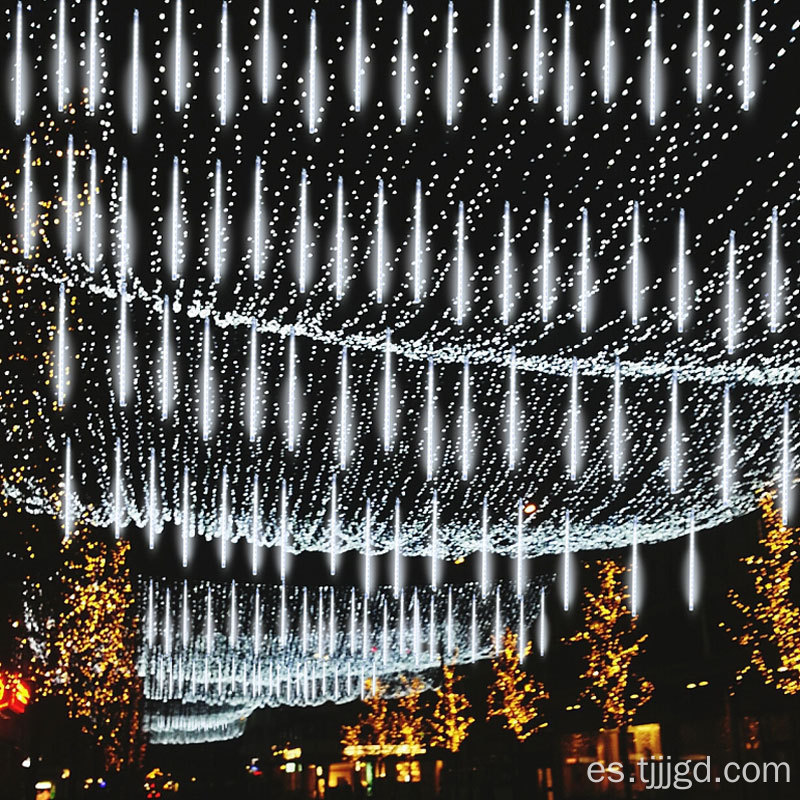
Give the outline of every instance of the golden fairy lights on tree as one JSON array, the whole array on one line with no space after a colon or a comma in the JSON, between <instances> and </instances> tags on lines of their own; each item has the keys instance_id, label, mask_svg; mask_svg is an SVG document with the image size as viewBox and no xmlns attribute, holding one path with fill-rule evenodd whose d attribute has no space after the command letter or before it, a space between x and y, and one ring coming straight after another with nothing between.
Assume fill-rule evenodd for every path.
<instances>
[{"instance_id":1,"label":"golden fairy lights on tree","mask_svg":"<svg viewBox=\"0 0 800 800\"><path fill-rule=\"evenodd\" d=\"M403 692L391 701L386 695L386 687L376 680L374 687L369 679L366 684L366 693L363 701L367 708L360 714L354 725L344 725L341 730L341 741L345 757L352 760L368 757L381 759L389 755L411 757L425 752L428 734L427 723L421 701L423 685L419 678L413 678L410 682L402 676Z\"/></svg>"},{"instance_id":2,"label":"golden fairy lights on tree","mask_svg":"<svg viewBox=\"0 0 800 800\"><path fill-rule=\"evenodd\" d=\"M393 738L403 755L412 756L425 752L425 744L429 732L421 700L423 684L419 677L414 676L410 681L402 675L403 690L397 698L390 717L390 725Z\"/></svg>"},{"instance_id":3,"label":"golden fairy lights on tree","mask_svg":"<svg viewBox=\"0 0 800 800\"><path fill-rule=\"evenodd\" d=\"M637 631L637 620L626 602L629 597L622 578L627 568L612 559L598 561L598 591L585 590L582 608L585 627L570 638L569 642L583 644L587 647L584 663L582 696L600 708L602 715L603 725L624 728L632 722L638 710L651 699L653 684L633 671L633 661L643 653L647 634L639 635Z\"/></svg>"},{"instance_id":4,"label":"golden fairy lights on tree","mask_svg":"<svg viewBox=\"0 0 800 800\"><path fill-rule=\"evenodd\" d=\"M386 753L390 744L389 710L384 686L377 680L373 686L371 679L366 681L366 694L364 701L367 707L365 711L360 714L354 725L343 725L341 732L341 742L343 746L345 755L349 758L356 759L371 752L375 755L382 755Z\"/></svg>"},{"instance_id":5,"label":"golden fairy lights on tree","mask_svg":"<svg viewBox=\"0 0 800 800\"><path fill-rule=\"evenodd\" d=\"M457 752L468 735L468 730L475 720L468 714L470 704L465 694L456 691L456 685L461 680L461 676L455 676L455 669L453 665L443 664L443 676L441 688L436 688L437 701L434 707L430 724L432 730L431 745L445 748L453 752Z\"/></svg>"},{"instance_id":6,"label":"golden fairy lights on tree","mask_svg":"<svg viewBox=\"0 0 800 800\"><path fill-rule=\"evenodd\" d=\"M754 601L748 603L739 592L732 589L727 592L731 603L743 618L739 632L734 632L730 626L726 628L736 642L748 651L750 662L737 673L737 681L753 668L761 676L764 682L786 695L794 695L800 692L800 608L792 599L792 571L800 559L800 545L797 528L786 527L782 522L781 510L775 506L775 494L767 494L759 500L762 516L763 533L759 541L763 552L742 558L753 578Z\"/></svg>"},{"instance_id":7,"label":"golden fairy lights on tree","mask_svg":"<svg viewBox=\"0 0 800 800\"><path fill-rule=\"evenodd\" d=\"M43 658L33 666L41 694L62 697L70 716L80 722L84 731L95 739L103 751L107 769L115 771L138 764L143 754L141 730L142 685L135 666L137 620L135 613L135 595L126 561L131 544L124 541L105 543L91 537L85 529L81 529L62 544L61 592L56 611L45 627L46 647Z\"/></svg>"},{"instance_id":8,"label":"golden fairy lights on tree","mask_svg":"<svg viewBox=\"0 0 800 800\"><path fill-rule=\"evenodd\" d=\"M507 628L499 654L491 661L494 675L487 701L487 720L496 717L502 720L504 728L514 733L517 739L522 742L547 725L540 709L541 704L549 699L549 695L542 684L538 682L524 670L520 660L517 635ZM532 643L528 642L524 651L525 656L529 655Z\"/></svg>"}]
</instances>

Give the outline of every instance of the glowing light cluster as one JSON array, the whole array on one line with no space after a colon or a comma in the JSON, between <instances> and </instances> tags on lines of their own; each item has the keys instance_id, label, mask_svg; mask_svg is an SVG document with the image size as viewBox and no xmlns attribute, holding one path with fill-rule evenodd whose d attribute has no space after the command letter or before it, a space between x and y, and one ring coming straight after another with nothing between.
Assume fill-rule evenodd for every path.
<instances>
[{"instance_id":1,"label":"glowing light cluster","mask_svg":"<svg viewBox=\"0 0 800 800\"><path fill-rule=\"evenodd\" d=\"M450 663L463 663L491 657L495 650L495 626L526 626L514 610L495 619L496 601L517 590L509 586L495 584L490 596L482 600L475 585L407 588L395 595L390 587L378 587L369 594L344 587L296 587L253 584L195 584L151 580L141 585L143 630L140 668L146 700L157 710L158 704L181 701L183 716L196 717L198 741L210 735L204 715L231 708L249 709L278 704L314 705L329 701L346 702L368 693L370 682L391 680L400 673L436 670L442 659ZM519 610L531 623L539 612L542 580L526 582ZM182 741L190 734L184 729Z\"/></svg>"}]
</instances>

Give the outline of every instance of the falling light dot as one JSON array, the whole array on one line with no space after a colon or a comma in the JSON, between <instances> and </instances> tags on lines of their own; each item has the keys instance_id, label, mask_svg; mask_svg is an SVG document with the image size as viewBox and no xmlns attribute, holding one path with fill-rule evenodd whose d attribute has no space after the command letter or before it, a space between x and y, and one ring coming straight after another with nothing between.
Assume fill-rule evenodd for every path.
<instances>
[{"instance_id":1,"label":"falling light dot","mask_svg":"<svg viewBox=\"0 0 800 800\"><path fill-rule=\"evenodd\" d=\"M568 126L571 122L571 108L570 104L571 86L571 73L570 69L571 49L570 33L571 23L571 9L570 2L566 2L564 9L564 34L563 57L563 86L562 109L563 124Z\"/></svg>"},{"instance_id":2,"label":"falling light dot","mask_svg":"<svg viewBox=\"0 0 800 800\"><path fill-rule=\"evenodd\" d=\"M570 479L574 481L577 479L578 445L578 421L579 411L578 388L578 372L577 359L573 358L571 370L571 400L570 423L570 448L569 469Z\"/></svg>"},{"instance_id":3,"label":"falling light dot","mask_svg":"<svg viewBox=\"0 0 800 800\"><path fill-rule=\"evenodd\" d=\"M385 237L384 222L384 184L382 178L378 178L376 201L376 214L375 257L376 293L378 303L384 303L384 271L385 267L384 250Z\"/></svg>"},{"instance_id":4,"label":"falling light dot","mask_svg":"<svg viewBox=\"0 0 800 800\"><path fill-rule=\"evenodd\" d=\"M171 371L170 364L170 305L168 296L164 295L162 309L162 364L161 387L161 417L162 421L166 421L169 415L170 403L170 375Z\"/></svg>"},{"instance_id":5,"label":"falling light dot","mask_svg":"<svg viewBox=\"0 0 800 800\"><path fill-rule=\"evenodd\" d=\"M65 284L62 282L59 286L58 325L57 358L57 404L60 409L65 406L66 380L66 327L67 329L66 311Z\"/></svg>"},{"instance_id":6,"label":"falling light dot","mask_svg":"<svg viewBox=\"0 0 800 800\"><path fill-rule=\"evenodd\" d=\"M427 419L426 442L426 479L431 481L433 474L434 430L434 363L433 358L429 358L427 374L428 378L427 385Z\"/></svg>"},{"instance_id":7,"label":"falling light dot","mask_svg":"<svg viewBox=\"0 0 800 800\"><path fill-rule=\"evenodd\" d=\"M189 546L189 538L191 530L191 520L189 506L189 471L188 466L185 466L183 472L183 496L181 522L182 556L182 565L185 570L188 566ZM184 639L185 644L187 639Z\"/></svg>"},{"instance_id":8,"label":"falling light dot","mask_svg":"<svg viewBox=\"0 0 800 800\"><path fill-rule=\"evenodd\" d=\"M778 212L777 207L773 207L771 217L770 236L771 248L770 271L769 323L771 332L775 332L778 326L779 308L778 296L779 274Z\"/></svg>"},{"instance_id":9,"label":"falling light dot","mask_svg":"<svg viewBox=\"0 0 800 800\"><path fill-rule=\"evenodd\" d=\"M72 461L71 450L71 438L68 436L66 440L64 460L64 473L63 514L64 536L65 540L70 538L73 531L72 508L72 504L71 465Z\"/></svg>"},{"instance_id":10,"label":"falling light dot","mask_svg":"<svg viewBox=\"0 0 800 800\"><path fill-rule=\"evenodd\" d=\"M679 333L684 333L685 315L686 268L685 262L686 256L686 241L685 210L681 207L679 222L679 242L677 288L677 328Z\"/></svg>"},{"instance_id":11,"label":"falling light dot","mask_svg":"<svg viewBox=\"0 0 800 800\"><path fill-rule=\"evenodd\" d=\"M343 295L344 267L344 236L343 223L344 207L343 178L339 176L337 184L336 227L336 249L335 272L335 290L337 302L341 300Z\"/></svg>"},{"instance_id":12,"label":"falling light dot","mask_svg":"<svg viewBox=\"0 0 800 800\"><path fill-rule=\"evenodd\" d=\"M156 481L156 457L155 448L150 447L149 470L148 503L148 521L149 543L149 549L153 550L155 546L155 542L157 522L157 501L156 497L157 493Z\"/></svg>"},{"instance_id":13,"label":"falling light dot","mask_svg":"<svg viewBox=\"0 0 800 800\"><path fill-rule=\"evenodd\" d=\"M317 41L316 12L313 8L310 14L309 33L309 59L308 90L308 131L311 135L317 132L317 124L318 112L316 96L316 75Z\"/></svg>"},{"instance_id":14,"label":"falling light dot","mask_svg":"<svg viewBox=\"0 0 800 800\"><path fill-rule=\"evenodd\" d=\"M589 246L588 213L587 209L583 207L582 212L581 241L581 259L580 282L580 318L581 334L587 333L588 327L588 293L589 271Z\"/></svg>"},{"instance_id":15,"label":"falling light dot","mask_svg":"<svg viewBox=\"0 0 800 800\"><path fill-rule=\"evenodd\" d=\"M220 32L220 52L219 73L220 77L219 90L219 121L221 127L227 124L228 81L227 77L228 67L228 12L227 1L223 0L221 9Z\"/></svg>"},{"instance_id":16,"label":"falling light dot","mask_svg":"<svg viewBox=\"0 0 800 800\"><path fill-rule=\"evenodd\" d=\"M639 271L640 267L639 260L640 256L639 251L640 247L639 218L639 204L636 200L633 205L632 222L631 267L631 319L634 326L638 325L639 319L640 281Z\"/></svg>"},{"instance_id":17,"label":"falling light dot","mask_svg":"<svg viewBox=\"0 0 800 800\"><path fill-rule=\"evenodd\" d=\"M538 103L541 94L541 11L540 4L541 0L535 0L534 5L533 55L532 67L533 83L532 99L534 103Z\"/></svg>"},{"instance_id":18,"label":"falling light dot","mask_svg":"<svg viewBox=\"0 0 800 800\"><path fill-rule=\"evenodd\" d=\"M23 256L26 260L30 258L31 230L32 224L31 205L32 201L31 154L31 142L30 135L26 133L25 142L24 173L23 182L23 228L22 232L23 246Z\"/></svg>"},{"instance_id":19,"label":"falling light dot","mask_svg":"<svg viewBox=\"0 0 800 800\"><path fill-rule=\"evenodd\" d=\"M702 103L704 92L704 60L705 38L704 5L704 0L697 0L697 7L696 16L697 20L696 31L696 67L695 71L696 83L696 100L697 104Z\"/></svg>"},{"instance_id":20,"label":"falling light dot","mask_svg":"<svg viewBox=\"0 0 800 800\"><path fill-rule=\"evenodd\" d=\"M524 567L523 558L524 554L523 531L523 504L521 499L518 499L517 504L517 574L516 578L517 586L517 596L521 599L523 595L524 583Z\"/></svg>"},{"instance_id":21,"label":"falling light dot","mask_svg":"<svg viewBox=\"0 0 800 800\"><path fill-rule=\"evenodd\" d=\"M113 505L114 533L116 541L121 538L122 491L122 447L120 439L117 437L115 445L114 480L114 485L113 489L114 497Z\"/></svg>"},{"instance_id":22,"label":"falling light dot","mask_svg":"<svg viewBox=\"0 0 800 800\"><path fill-rule=\"evenodd\" d=\"M679 428L678 387L678 381L677 370L673 370L671 380L671 399L670 403L671 415L670 458L670 490L673 494L677 492L679 480L679 446L680 432Z\"/></svg>"},{"instance_id":23,"label":"falling light dot","mask_svg":"<svg viewBox=\"0 0 800 800\"><path fill-rule=\"evenodd\" d=\"M509 413L508 422L509 427L508 440L508 468L512 470L515 468L516 460L516 432L518 424L517 415L517 367L516 348L512 346L509 361L509 377L508 400Z\"/></svg>"},{"instance_id":24,"label":"falling light dot","mask_svg":"<svg viewBox=\"0 0 800 800\"><path fill-rule=\"evenodd\" d=\"M781 493L781 525L786 526L788 521L790 493L791 473L790 448L790 431L789 402L785 401L783 411L783 419Z\"/></svg>"},{"instance_id":25,"label":"falling light dot","mask_svg":"<svg viewBox=\"0 0 800 800\"><path fill-rule=\"evenodd\" d=\"M216 159L215 165L214 182L214 207L213 230L213 244L214 248L213 257L213 279L215 284L219 284L221 279L222 261L223 255L222 251L223 245L222 241L223 235L222 229L223 227L223 177L221 163L221 159Z\"/></svg>"},{"instance_id":26,"label":"falling light dot","mask_svg":"<svg viewBox=\"0 0 800 800\"><path fill-rule=\"evenodd\" d=\"M630 590L631 612L634 617L638 616L639 606L639 570L638 547L637 534L638 536L638 521L634 517L632 529L631 564L631 585Z\"/></svg>"},{"instance_id":27,"label":"falling light dot","mask_svg":"<svg viewBox=\"0 0 800 800\"><path fill-rule=\"evenodd\" d=\"M468 356L465 356L462 365L462 397L461 442L461 474L462 480L467 480L469 473L469 451L470 429L470 369Z\"/></svg>"},{"instance_id":28,"label":"falling light dot","mask_svg":"<svg viewBox=\"0 0 800 800\"><path fill-rule=\"evenodd\" d=\"M99 189L97 179L97 173L96 152L93 147L90 152L90 172L87 199L89 232L88 233L88 248L87 259L90 272L94 273L96 269L97 255L97 247L98 201L97 196Z\"/></svg>"},{"instance_id":29,"label":"falling light dot","mask_svg":"<svg viewBox=\"0 0 800 800\"><path fill-rule=\"evenodd\" d=\"M657 4L656 0L652 0L651 6L650 39L650 81L649 104L649 121L651 126L654 126L656 122L657 88L657 18Z\"/></svg>"},{"instance_id":30,"label":"falling light dot","mask_svg":"<svg viewBox=\"0 0 800 800\"><path fill-rule=\"evenodd\" d=\"M722 472L722 498L724 506L730 506L730 459L731 455L730 451L731 447L730 438L730 387L726 384L724 388L723 402L722 461L721 474Z\"/></svg>"},{"instance_id":31,"label":"falling light dot","mask_svg":"<svg viewBox=\"0 0 800 800\"><path fill-rule=\"evenodd\" d=\"M484 497L482 507L482 532L481 555L481 597L486 598L488 589L488 570L489 548L488 509L488 502L486 497Z\"/></svg>"},{"instance_id":32,"label":"falling light dot","mask_svg":"<svg viewBox=\"0 0 800 800\"><path fill-rule=\"evenodd\" d=\"M288 393L287 414L287 448L289 452L293 452L295 448L296 432L296 376L295 331L292 325L289 335L288 362Z\"/></svg>"},{"instance_id":33,"label":"falling light dot","mask_svg":"<svg viewBox=\"0 0 800 800\"><path fill-rule=\"evenodd\" d=\"M549 318L550 294L550 259L551 255L550 234L550 206L549 197L545 197L544 204L542 227L542 257L541 290L542 322L547 323Z\"/></svg>"},{"instance_id":34,"label":"falling light dot","mask_svg":"<svg viewBox=\"0 0 800 800\"><path fill-rule=\"evenodd\" d=\"M360 113L362 104L362 85L363 67L362 44L362 0L356 0L355 9L354 59L354 110Z\"/></svg>"},{"instance_id":35,"label":"falling light dot","mask_svg":"<svg viewBox=\"0 0 800 800\"><path fill-rule=\"evenodd\" d=\"M539 606L539 651L540 657L544 657L546 649L546 625L545 602L545 590L542 586L540 590Z\"/></svg>"},{"instance_id":36,"label":"falling light dot","mask_svg":"<svg viewBox=\"0 0 800 800\"><path fill-rule=\"evenodd\" d=\"M615 357L613 393L612 432L613 443L612 448L612 472L614 480L618 480L621 472L621 418L622 414L621 401L621 381L619 356Z\"/></svg>"},{"instance_id":37,"label":"falling light dot","mask_svg":"<svg viewBox=\"0 0 800 800\"><path fill-rule=\"evenodd\" d=\"M133 13L132 49L131 84L131 134L138 134L140 122L140 38L139 12L137 8Z\"/></svg>"},{"instance_id":38,"label":"falling light dot","mask_svg":"<svg viewBox=\"0 0 800 800\"><path fill-rule=\"evenodd\" d=\"M563 607L564 611L569 611L570 593L570 514L568 509L565 513L564 540L563 567Z\"/></svg>"},{"instance_id":39,"label":"falling light dot","mask_svg":"<svg viewBox=\"0 0 800 800\"><path fill-rule=\"evenodd\" d=\"M211 381L210 377L211 363L211 343L210 320L207 316L204 321L203 348L202 377L202 437L204 442L208 440L210 434L211 416Z\"/></svg>"},{"instance_id":40,"label":"falling light dot","mask_svg":"<svg viewBox=\"0 0 800 800\"><path fill-rule=\"evenodd\" d=\"M65 204L65 253L67 260L72 259L73 255L73 230L74 202L73 198L74 192L74 143L72 133L68 137L67 146Z\"/></svg>"},{"instance_id":41,"label":"falling light dot","mask_svg":"<svg viewBox=\"0 0 800 800\"><path fill-rule=\"evenodd\" d=\"M59 112L63 112L65 105L66 79L66 49L67 45L66 36L66 7L65 0L59 0L58 18L57 61L57 107ZM134 25L138 26L137 18L139 13L134 11Z\"/></svg>"},{"instance_id":42,"label":"falling light dot","mask_svg":"<svg viewBox=\"0 0 800 800\"><path fill-rule=\"evenodd\" d=\"M603 99L605 104L610 103L611 71L611 49L612 45L611 34L611 19L612 11L611 0L604 0L604 38L603 49L604 53L603 70Z\"/></svg>"},{"instance_id":43,"label":"falling light dot","mask_svg":"<svg viewBox=\"0 0 800 800\"><path fill-rule=\"evenodd\" d=\"M502 287L501 291L502 303L502 319L504 324L507 325L509 321L511 298L511 292L509 284L510 270L510 208L509 203L507 200L504 207L503 228L502 255Z\"/></svg>"},{"instance_id":44,"label":"falling light dot","mask_svg":"<svg viewBox=\"0 0 800 800\"><path fill-rule=\"evenodd\" d=\"M492 29L491 58L492 72L491 76L492 86L490 98L493 104L497 104L499 97L500 86L499 88L500 75L499 60L500 56L499 52L500 48L500 0L493 0Z\"/></svg>"},{"instance_id":45,"label":"falling light dot","mask_svg":"<svg viewBox=\"0 0 800 800\"><path fill-rule=\"evenodd\" d=\"M174 61L173 68L174 72L173 79L173 106L175 113L180 112L182 96L182 30L182 0L176 0L175 4L174 27Z\"/></svg>"},{"instance_id":46,"label":"falling light dot","mask_svg":"<svg viewBox=\"0 0 800 800\"><path fill-rule=\"evenodd\" d=\"M404 0L402 7L401 22L400 89L400 122L401 126L405 126L407 122L408 106L408 89L407 87L408 75L408 5Z\"/></svg>"},{"instance_id":47,"label":"falling light dot","mask_svg":"<svg viewBox=\"0 0 800 800\"><path fill-rule=\"evenodd\" d=\"M335 577L337 562L337 536L338 530L337 507L337 482L336 475L333 475L331 481L330 512L330 575Z\"/></svg>"},{"instance_id":48,"label":"falling light dot","mask_svg":"<svg viewBox=\"0 0 800 800\"><path fill-rule=\"evenodd\" d=\"M422 224L422 197L421 180L417 179L416 184L414 214L414 261L413 265L414 275L414 302L419 302L421 295L422 239L423 235Z\"/></svg>"},{"instance_id":49,"label":"falling light dot","mask_svg":"<svg viewBox=\"0 0 800 800\"><path fill-rule=\"evenodd\" d=\"M401 532L400 509L400 502L398 497L395 501L393 561L394 565L393 576L394 597L397 598L398 594L401 590L400 584L401 580Z\"/></svg>"},{"instance_id":50,"label":"falling light dot","mask_svg":"<svg viewBox=\"0 0 800 800\"><path fill-rule=\"evenodd\" d=\"M745 111L749 110L750 106L751 90L750 84L751 80L751 47L752 43L751 24L751 0L744 0L743 19L743 64L742 71L743 101L742 106Z\"/></svg>"},{"instance_id":51,"label":"falling light dot","mask_svg":"<svg viewBox=\"0 0 800 800\"><path fill-rule=\"evenodd\" d=\"M451 127L453 123L453 106L454 102L453 95L454 89L453 85L454 77L454 26L453 19L454 13L452 0L450 0L448 6L447 29L447 42L446 46L447 56L447 73L446 112L446 124Z\"/></svg>"},{"instance_id":52,"label":"falling light dot","mask_svg":"<svg viewBox=\"0 0 800 800\"><path fill-rule=\"evenodd\" d=\"M23 8L21 0L19 0L16 7L15 46L14 96L15 118L15 125L20 126L22 117L22 81L23 59Z\"/></svg>"},{"instance_id":53,"label":"falling light dot","mask_svg":"<svg viewBox=\"0 0 800 800\"><path fill-rule=\"evenodd\" d=\"M689 526L689 588L688 607L690 612L695 610L696 594L696 552L695 529L695 517L694 510L690 511Z\"/></svg>"},{"instance_id":54,"label":"falling light dot","mask_svg":"<svg viewBox=\"0 0 800 800\"><path fill-rule=\"evenodd\" d=\"M269 73L270 51L270 4L269 0L263 0L262 7L262 47L261 70L262 98L262 103L266 104L269 100L269 88L270 78Z\"/></svg>"},{"instance_id":55,"label":"falling light dot","mask_svg":"<svg viewBox=\"0 0 800 800\"><path fill-rule=\"evenodd\" d=\"M346 345L341 348L340 365L340 410L339 433L339 465L342 470L346 468L347 464L347 408L348 386L348 356Z\"/></svg>"},{"instance_id":56,"label":"falling light dot","mask_svg":"<svg viewBox=\"0 0 800 800\"><path fill-rule=\"evenodd\" d=\"M384 359L384 378L383 401L384 405L383 414L383 437L384 451L387 452L391 449L392 427L392 408L391 385L391 330L387 329L385 336Z\"/></svg>"}]
</instances>

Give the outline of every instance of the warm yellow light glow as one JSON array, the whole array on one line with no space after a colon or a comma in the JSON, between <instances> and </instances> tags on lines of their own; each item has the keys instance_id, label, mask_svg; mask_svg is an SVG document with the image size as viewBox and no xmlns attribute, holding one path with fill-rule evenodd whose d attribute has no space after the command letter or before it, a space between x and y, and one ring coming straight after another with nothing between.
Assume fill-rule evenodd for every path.
<instances>
[{"instance_id":1,"label":"warm yellow light glow","mask_svg":"<svg viewBox=\"0 0 800 800\"><path fill-rule=\"evenodd\" d=\"M784 695L794 695L800 693L800 608L792 599L792 573L800 558L800 529L783 526L781 510L775 505L775 494L767 494L759 500L762 516L762 535L758 542L764 552L742 558L753 578L753 599L749 600L732 588L728 593L731 603L743 619L740 630L735 633L731 627L726 627L732 638L748 652L748 663L736 674L737 681L754 668L766 685L773 686Z\"/></svg>"},{"instance_id":2,"label":"warm yellow light glow","mask_svg":"<svg viewBox=\"0 0 800 800\"><path fill-rule=\"evenodd\" d=\"M494 676L487 701L487 719L497 717L502 719L504 728L513 732L519 741L524 741L548 724L543 718L539 706L550 697L542 684L538 682L523 669L520 662L517 636L507 628L503 641L503 646L497 657L492 660ZM530 653L532 643L528 642L525 648L525 656Z\"/></svg>"},{"instance_id":3,"label":"warm yellow light glow","mask_svg":"<svg viewBox=\"0 0 800 800\"><path fill-rule=\"evenodd\" d=\"M61 589L55 624L46 629L46 652L31 664L41 696L53 695L63 698L68 714L81 722L83 730L92 736L102 749L108 771L117 771L126 766L138 764L143 754L143 742L140 729L142 697L141 681L136 668L136 642L138 619L135 614L135 595L127 562L130 543L123 541L105 543L93 538L85 526L77 527L76 532L62 543Z\"/></svg>"},{"instance_id":4,"label":"warm yellow light glow","mask_svg":"<svg viewBox=\"0 0 800 800\"><path fill-rule=\"evenodd\" d=\"M422 688L422 682L415 676L409 683L403 675L404 692L391 701L385 696L385 687L377 680L373 691L371 679L367 681L364 702L368 709L360 714L355 725L344 725L341 732L344 757L357 761L368 755L379 759L391 755L411 757L425 752L426 722L420 699Z\"/></svg>"},{"instance_id":5,"label":"warm yellow light glow","mask_svg":"<svg viewBox=\"0 0 800 800\"><path fill-rule=\"evenodd\" d=\"M584 686L581 696L601 709L603 726L626 727L633 721L639 708L648 702L653 692L653 684L636 675L632 668L634 659L644 651L643 645L648 635L637 635L637 620L626 603L629 597L622 578L627 569L612 559L597 561L599 590L595 592L586 589L582 606L585 627L568 640L572 643L584 644L588 649L584 657L584 670L581 676Z\"/></svg>"},{"instance_id":6,"label":"warm yellow light glow","mask_svg":"<svg viewBox=\"0 0 800 800\"><path fill-rule=\"evenodd\" d=\"M456 753L468 734L468 729L474 723L474 718L468 714L470 703L465 695L456 691L456 685L462 678L456 676L453 665L443 664L443 674L442 687L436 690L437 702L434 708L431 721L432 734L431 739L431 745L435 747L442 747Z\"/></svg>"}]
</instances>

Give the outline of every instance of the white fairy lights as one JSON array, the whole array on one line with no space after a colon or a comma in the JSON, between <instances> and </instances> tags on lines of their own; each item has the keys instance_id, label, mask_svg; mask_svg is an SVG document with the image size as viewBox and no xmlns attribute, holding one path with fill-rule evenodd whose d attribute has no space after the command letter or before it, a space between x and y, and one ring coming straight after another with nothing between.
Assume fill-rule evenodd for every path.
<instances>
[{"instance_id":1,"label":"white fairy lights","mask_svg":"<svg viewBox=\"0 0 800 800\"><path fill-rule=\"evenodd\" d=\"M782 182L763 168L775 191L748 219L747 190L734 172L704 219L691 195L718 164L660 162L656 135L628 176L633 205L605 197L588 212L588 190L618 177L611 162L598 166L582 140L595 134L595 113L617 134L613 26L623 6L553 8L538 0L528 6L533 64L509 70L517 9L498 0L490 8L478 68L492 70L492 97L481 96L479 114L494 105L458 171L445 168L462 152L472 84L457 77L474 67L452 5L429 26L443 80L428 87L417 83L426 38L409 5L387 20L395 72L388 88L372 53L385 42L362 0L347 8L341 55L328 42L329 10L298 20L296 48L271 54L287 9L258 2L251 26L234 3L189 16L179 0L161 22L125 18L121 56L134 68L106 78L107 41L101 2L86 21L83 112L72 87L70 4L63 1L50 14L53 77L61 111L102 113L116 95L125 111L122 122L109 117L111 149L76 130L65 157L53 159L37 129L14 162L21 267L52 289L45 297L53 387L37 410L65 452L63 508L65 532L84 516L122 536L138 524L157 542L165 522L176 522L181 564L191 563L193 537L208 535L231 567L235 548L245 549L248 570L258 572L259 547L280 547L282 591L269 600L261 586L259 628L244 622L255 597L241 586L213 591L209 663L184 657L178 698L194 690L214 703L217 687L262 704L356 697L372 670L429 663L432 651L430 587L404 587L400 557L431 556L435 626L446 626L446 651L477 659L492 649L491 627L534 625L538 593L498 595L489 573L494 553L524 559L552 551L564 559L559 591L568 607L571 554L598 544L629 545L634 516L636 544L687 534L687 509L695 508L697 532L753 509L752 484L773 483L784 496L796 471L786 399L800 378L793 363L795 248L790 228L792 166ZM742 5L714 16L715 37L728 35L730 56L713 70L703 0L677 33L650 8L650 49L637 54L651 96L636 98L638 111L711 154L730 126L722 123L725 100L748 105L756 94L755 43L765 68L783 40L771 7ZM324 550L333 574L346 551L364 551L368 606L355 594L356 659L368 643L367 663L310 662L317 636L332 654L345 647L350 598L309 589L305 616L285 566L291 552ZM218 138L200 157L180 143L165 150L151 186L113 125L148 134L197 111L205 101ZM179 604L184 585L156 591L160 666L147 667L148 692L164 697L177 666L175 614L202 640L206 586ZM9 17L15 86L8 117L26 120L42 69L21 57L38 34L18 8ZM262 149L239 152L234 127L285 96L289 80L299 82L294 97L263 125L271 140ZM554 465L534 537L516 529L515 505L543 465ZM70 265L41 258L50 179L66 188L56 210ZM480 585L444 595L442 562L477 553ZM507 124L516 148L536 161L520 193L500 148L490 141ZM426 90L439 99L435 121L449 150L429 135L423 157L408 138L409 123L432 125ZM364 153L355 165L326 148L335 123ZM393 550L389 593L366 577L368 561ZM529 80L526 125L499 99ZM189 56L200 20L215 51L196 69ZM585 68L583 23L596 27L597 69ZM327 82L346 67L346 100L338 110ZM378 136L358 137L378 107L390 118ZM163 52L163 87L152 92L154 42ZM309 660L287 655L305 623ZM272 135L291 138L285 164L275 157ZM230 651L228 615L249 653ZM579 177L541 165L555 152ZM280 634L287 659L270 656L266 640ZM697 134L679 117L688 97ZM671 81L673 61L689 69L681 84ZM39 498L35 485L19 490L32 507ZM250 62L233 69L246 37ZM148 229L161 239L154 249L141 244ZM676 43L668 61L656 58L665 42ZM632 157L620 136L620 166ZM715 219L731 190L731 210ZM627 314L607 300L622 296ZM114 420L107 432L92 420Z\"/></svg>"}]
</instances>

